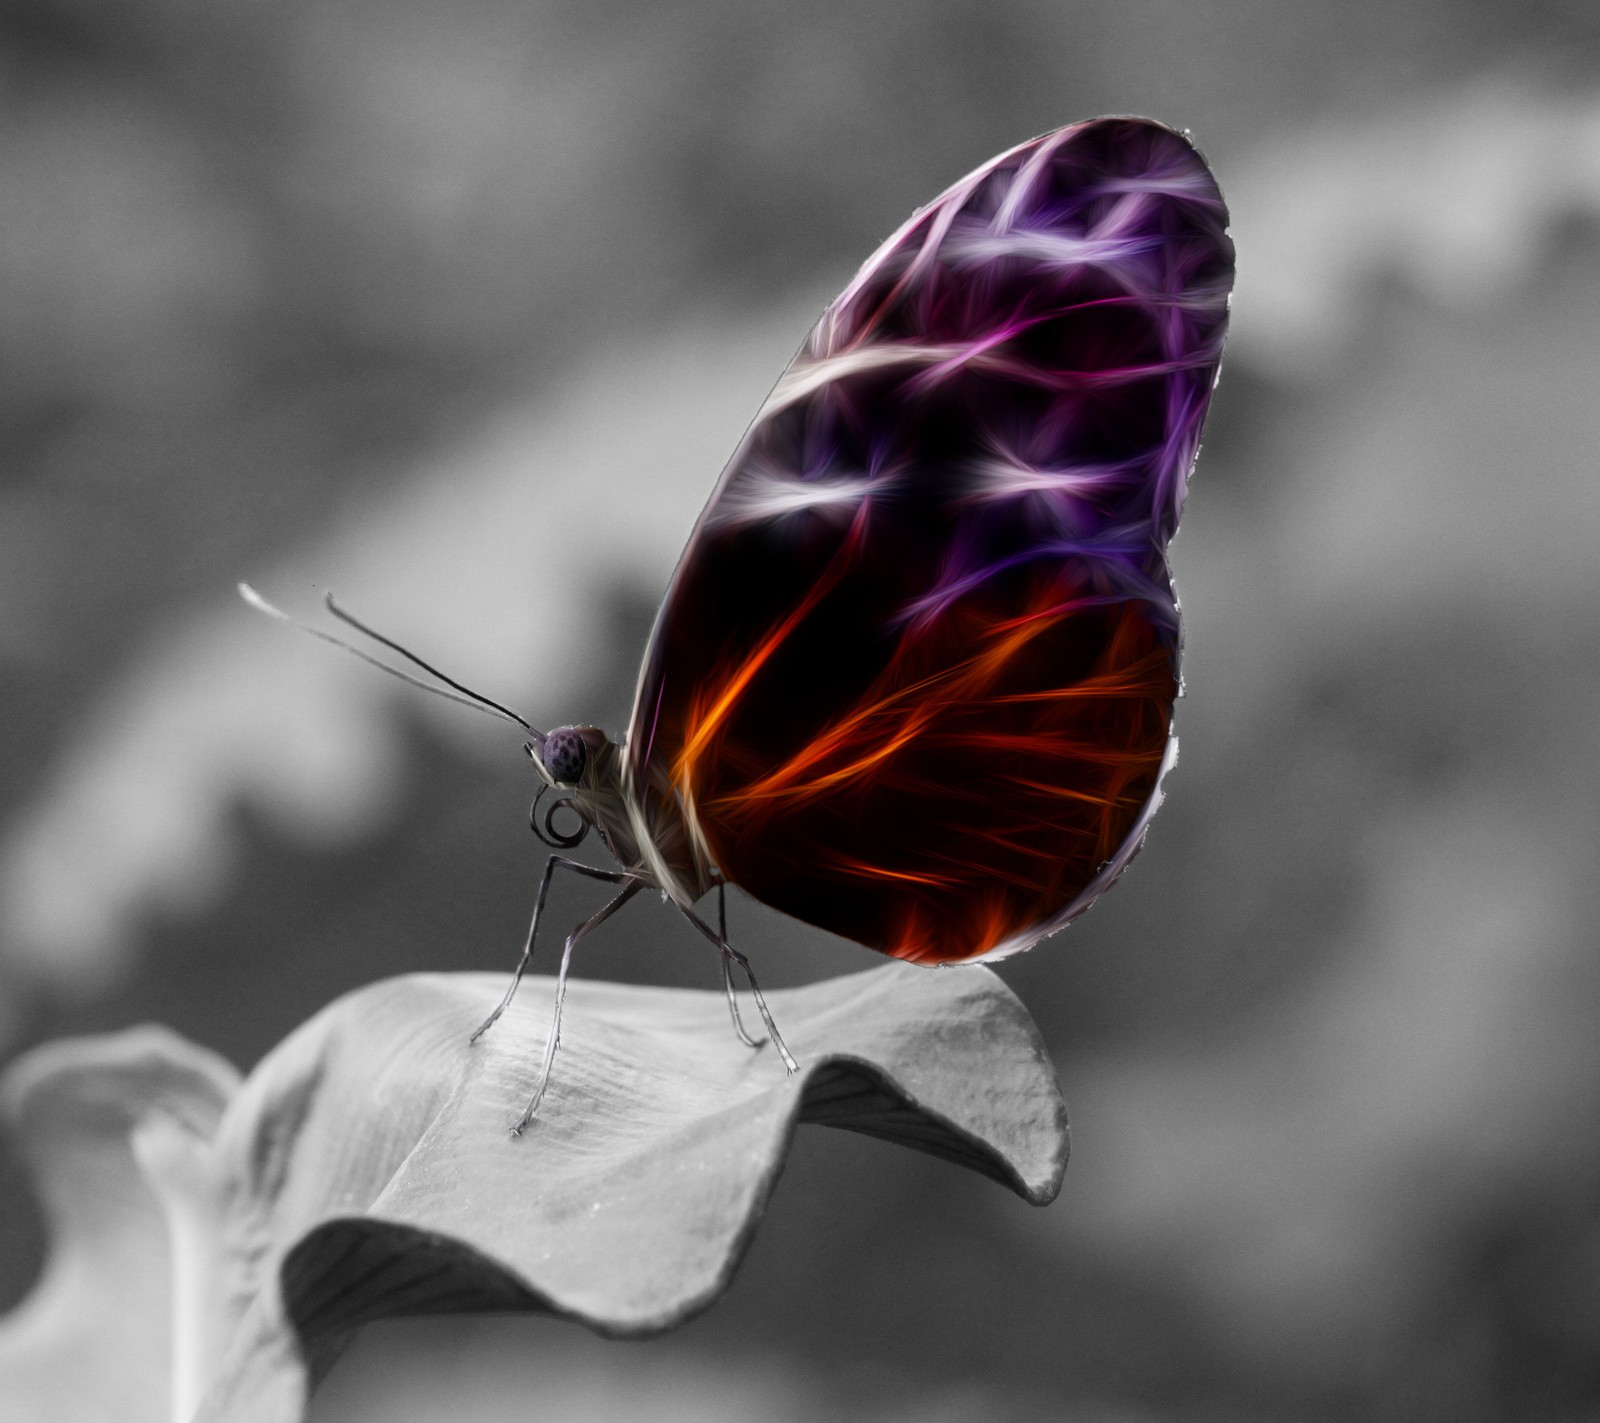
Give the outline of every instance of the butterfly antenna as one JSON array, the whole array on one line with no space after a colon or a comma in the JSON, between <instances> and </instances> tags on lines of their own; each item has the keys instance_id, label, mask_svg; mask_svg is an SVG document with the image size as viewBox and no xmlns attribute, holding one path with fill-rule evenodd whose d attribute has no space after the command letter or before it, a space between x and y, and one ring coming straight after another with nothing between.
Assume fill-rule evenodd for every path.
<instances>
[{"instance_id":1,"label":"butterfly antenna","mask_svg":"<svg viewBox=\"0 0 1600 1423\"><path fill-rule=\"evenodd\" d=\"M338 607L330 594L325 600L332 614L382 645L391 649L456 691L447 691L375 657L344 639L293 617L269 602L248 584L241 581L237 586L242 599L253 608L310 636L343 650L367 664L421 690L475 710L514 722L534 735L538 735L527 721L515 712L455 681L390 639L369 628Z\"/></svg>"},{"instance_id":2,"label":"butterfly antenna","mask_svg":"<svg viewBox=\"0 0 1600 1423\"><path fill-rule=\"evenodd\" d=\"M461 684L398 643L363 623L338 605L331 593L325 594L324 602L331 614L373 640L395 652L448 686L479 704L513 720L527 730L532 731L531 725L517 713Z\"/></svg>"}]
</instances>

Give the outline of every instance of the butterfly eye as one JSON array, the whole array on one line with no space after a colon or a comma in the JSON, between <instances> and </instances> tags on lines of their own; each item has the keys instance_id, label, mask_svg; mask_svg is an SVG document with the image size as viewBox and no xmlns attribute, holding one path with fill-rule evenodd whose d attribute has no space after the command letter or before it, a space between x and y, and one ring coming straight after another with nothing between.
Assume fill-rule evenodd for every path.
<instances>
[{"instance_id":1,"label":"butterfly eye","mask_svg":"<svg viewBox=\"0 0 1600 1423\"><path fill-rule=\"evenodd\" d=\"M574 728L564 727L552 731L545 740L543 751L543 765L557 783L574 784L581 778L587 762L587 751L583 739Z\"/></svg>"}]
</instances>

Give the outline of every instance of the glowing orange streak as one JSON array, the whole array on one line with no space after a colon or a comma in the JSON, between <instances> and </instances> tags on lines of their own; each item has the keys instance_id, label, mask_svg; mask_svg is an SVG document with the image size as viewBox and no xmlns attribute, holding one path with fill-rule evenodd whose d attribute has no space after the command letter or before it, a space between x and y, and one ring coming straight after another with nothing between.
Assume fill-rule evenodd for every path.
<instances>
[{"instance_id":1,"label":"glowing orange streak","mask_svg":"<svg viewBox=\"0 0 1600 1423\"><path fill-rule=\"evenodd\" d=\"M924 875L903 871L892 870L843 856L836 855L831 858L831 863L845 872L864 878L896 880L924 884L936 887L946 887L956 882L948 877Z\"/></svg>"},{"instance_id":2,"label":"glowing orange streak","mask_svg":"<svg viewBox=\"0 0 1600 1423\"><path fill-rule=\"evenodd\" d=\"M694 732L680 753L675 771L675 776L681 780L685 767L695 760L707 741L722 722L755 675L820 598L820 590L814 587L812 591L773 632L768 635L746 659L743 665L727 682L722 693L699 721Z\"/></svg>"},{"instance_id":3,"label":"glowing orange streak","mask_svg":"<svg viewBox=\"0 0 1600 1423\"><path fill-rule=\"evenodd\" d=\"M858 708L792 756L789 760L758 781L726 799L731 801L764 798L781 793L783 786L838 749L866 722L883 713L895 703L916 695L950 677L953 669L946 669ZM888 755L922 729L902 724L900 731L892 734L892 744L829 776L824 780L796 788L795 793L809 793L813 786L836 784ZM934 714L925 709L920 719L913 711L912 718L923 723Z\"/></svg>"},{"instance_id":4,"label":"glowing orange streak","mask_svg":"<svg viewBox=\"0 0 1600 1423\"><path fill-rule=\"evenodd\" d=\"M872 766L886 759L908 741L914 738L922 728L918 725L905 727L883 746L844 766L808 781L805 786L785 790L775 786L769 788L770 776L738 793L737 800L743 802L770 798L787 794L807 794L816 793L863 773ZM820 750L807 759L811 762L820 759L826 753Z\"/></svg>"},{"instance_id":5,"label":"glowing orange streak","mask_svg":"<svg viewBox=\"0 0 1600 1423\"><path fill-rule=\"evenodd\" d=\"M1092 832L1029 812L1018 805L1013 807L1012 823L1007 830L993 829L984 832L984 837L995 843L1005 845L1019 855L1056 860L1056 851L1049 849L1042 849L1036 844L1014 842L1006 838L1007 834L1029 835L1033 831L1043 831L1048 836L1069 835L1078 838L1089 838ZM990 798L970 795L963 799L974 802L989 803ZM946 788L952 800L956 799L954 789ZM966 860L958 862L966 866Z\"/></svg>"},{"instance_id":6,"label":"glowing orange streak","mask_svg":"<svg viewBox=\"0 0 1600 1423\"><path fill-rule=\"evenodd\" d=\"M1156 682L1145 683L1109 678L1099 683L1086 681L1074 687L1043 691L997 695L986 700L988 704L993 705L1059 701L1079 699L1147 699L1159 695L1164 689Z\"/></svg>"},{"instance_id":7,"label":"glowing orange streak","mask_svg":"<svg viewBox=\"0 0 1600 1423\"><path fill-rule=\"evenodd\" d=\"M951 738L954 744L1001 751L1018 751L1036 755L1046 755L1117 767L1139 767L1156 762L1163 753L1162 749L1146 752L1124 751L1108 748L1100 748L1088 743L1062 742L1048 736L1038 737L1017 734L972 732L957 735Z\"/></svg>"},{"instance_id":8,"label":"glowing orange streak","mask_svg":"<svg viewBox=\"0 0 1600 1423\"><path fill-rule=\"evenodd\" d=\"M988 631L998 634L1047 618L1053 619L1088 607L1107 606L1107 599L1100 597L1093 596L1065 600L994 624ZM1117 601L1131 601L1130 598Z\"/></svg>"},{"instance_id":9,"label":"glowing orange streak","mask_svg":"<svg viewBox=\"0 0 1600 1423\"><path fill-rule=\"evenodd\" d=\"M1103 858L1109 857L1114 850L1118 839L1113 819L1113 801L1108 801L1100 818L1100 832L1098 842L1098 854ZM1118 794L1129 779L1126 769L1122 773L1114 773L1109 791L1114 798L1120 798Z\"/></svg>"},{"instance_id":10,"label":"glowing orange streak","mask_svg":"<svg viewBox=\"0 0 1600 1423\"><path fill-rule=\"evenodd\" d=\"M765 777L726 799L742 802L785 796L809 796L863 774L919 735L935 714L939 704L912 710L882 745L846 765L797 785L793 784L802 774L840 749L862 723L886 711L892 702L903 699L907 692L897 692L860 710L825 735L819 737Z\"/></svg>"},{"instance_id":11,"label":"glowing orange streak","mask_svg":"<svg viewBox=\"0 0 1600 1423\"><path fill-rule=\"evenodd\" d=\"M935 960L936 948L933 936L914 922L905 922L896 926L885 951L888 956L915 963Z\"/></svg>"},{"instance_id":12,"label":"glowing orange streak","mask_svg":"<svg viewBox=\"0 0 1600 1423\"><path fill-rule=\"evenodd\" d=\"M1087 698L1142 698L1159 695L1166 690L1164 683L1170 680L1170 671L1161 664L1170 664L1169 654L1164 651L1156 651L1117 672L1089 678L1071 687L998 695L988 699L990 704L1041 702ZM1149 680L1139 680L1145 674L1152 674Z\"/></svg>"},{"instance_id":13,"label":"glowing orange streak","mask_svg":"<svg viewBox=\"0 0 1600 1423\"><path fill-rule=\"evenodd\" d=\"M1022 777L1010 776L1006 778L1009 783L1021 786L1050 796L1076 800L1099 807L1107 807L1119 804L1131 807L1137 803L1131 800L1104 796L1057 786L1053 786Z\"/></svg>"},{"instance_id":14,"label":"glowing orange streak","mask_svg":"<svg viewBox=\"0 0 1600 1423\"><path fill-rule=\"evenodd\" d=\"M984 872L988 881L1004 880L1019 887L1035 890L1054 876L1047 875L1043 878L1027 873L1019 866L1008 864L1009 857L1020 856L1041 862L1051 870L1059 870L1061 861L1057 852L1029 845L1014 836L1028 834L1024 827L1016 827L1014 834L1010 835L996 831L983 835L982 839L990 845L998 846L1006 852L1007 860L991 862ZM972 861L968 858L958 859L948 854L936 857L947 861L958 868L957 880L972 883ZM1077 839L1091 838L1089 832L1073 829L1070 833Z\"/></svg>"},{"instance_id":15,"label":"glowing orange streak","mask_svg":"<svg viewBox=\"0 0 1600 1423\"><path fill-rule=\"evenodd\" d=\"M1020 649L1051 626L1047 621L1013 627L998 646L904 688L898 689L858 708L757 782L725 800L740 803L786 794L804 796L815 794L864 772L919 735L944 707L971 699L962 693L993 679ZM942 683L953 683L937 702L914 708L882 747L835 771L797 786L791 783L843 745L866 722L886 712L893 704Z\"/></svg>"},{"instance_id":16,"label":"glowing orange streak","mask_svg":"<svg viewBox=\"0 0 1600 1423\"><path fill-rule=\"evenodd\" d=\"M1030 641L1044 633L1060 619L1052 617L1029 622L1005 630L1005 635L999 645L971 660L974 675L987 674L987 679L997 675L1007 662ZM1003 629L990 629L992 635L998 633Z\"/></svg>"},{"instance_id":17,"label":"glowing orange streak","mask_svg":"<svg viewBox=\"0 0 1600 1423\"><path fill-rule=\"evenodd\" d=\"M747 656L743 664L727 681L722 692L703 715L699 717L693 733L686 741L674 765L673 778L682 788L691 789L693 767L706 743L729 714L739 698L760 669L796 627L837 583L844 572L847 554L853 552L853 538L840 549L831 566L813 585L810 591L782 622Z\"/></svg>"},{"instance_id":18,"label":"glowing orange streak","mask_svg":"<svg viewBox=\"0 0 1600 1423\"><path fill-rule=\"evenodd\" d=\"M974 955L986 952L1003 939L1010 922L1010 918L1002 905L991 903L984 906L979 936Z\"/></svg>"},{"instance_id":19,"label":"glowing orange streak","mask_svg":"<svg viewBox=\"0 0 1600 1423\"><path fill-rule=\"evenodd\" d=\"M1055 850L1031 846L1016 837L1028 834L1026 828L1018 827L1011 835L992 831L981 838L985 841L1005 851L1008 857L1021 856L1038 862L1047 869L1059 869L1060 857ZM1036 886L1042 882L1036 873L1030 873L1018 866L1012 865L1002 870L996 869L991 872L993 877L1002 877L1019 886ZM971 879L971 864L966 861L967 879ZM1088 838L1085 834L1074 832L1077 838Z\"/></svg>"}]
</instances>

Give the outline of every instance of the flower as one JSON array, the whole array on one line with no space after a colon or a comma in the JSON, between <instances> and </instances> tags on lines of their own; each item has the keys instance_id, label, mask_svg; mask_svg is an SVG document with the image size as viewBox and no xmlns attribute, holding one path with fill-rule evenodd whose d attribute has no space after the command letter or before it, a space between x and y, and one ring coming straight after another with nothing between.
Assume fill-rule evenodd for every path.
<instances>
[{"instance_id":1,"label":"flower","mask_svg":"<svg viewBox=\"0 0 1600 1423\"><path fill-rule=\"evenodd\" d=\"M53 1243L39 1286L0 1326L0 1399L32 1423L167 1420L285 1423L302 1418L312 1388L358 1325L388 1315L494 1310L552 1310L612 1336L661 1332L711 1304L727 1285L778 1176L798 1121L820 1122L908 1144L985 1173L1040 1205L1057 1194L1067 1155L1066 1113L1037 1030L1017 999L986 969L931 972L894 964L771 996L802 1071L787 1078L769 1048L752 1052L731 1034L721 994L584 982L571 986L555 1078L532 1128L516 1139L506 1130L523 1105L547 1027L552 983L530 978L510 1012L475 1046L467 1038L500 987L488 974L416 975L379 982L336 1001L290 1035L243 1081L217 1056L158 1026L45 1045L16 1062L0 1084L0 1109L37 1181Z\"/></svg>"}]
</instances>

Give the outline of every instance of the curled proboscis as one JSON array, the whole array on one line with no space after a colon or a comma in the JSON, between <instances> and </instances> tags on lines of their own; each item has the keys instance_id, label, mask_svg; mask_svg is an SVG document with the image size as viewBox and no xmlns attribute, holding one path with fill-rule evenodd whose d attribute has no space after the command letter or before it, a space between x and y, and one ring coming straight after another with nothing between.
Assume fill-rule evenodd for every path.
<instances>
[{"instance_id":1,"label":"curled proboscis","mask_svg":"<svg viewBox=\"0 0 1600 1423\"><path fill-rule=\"evenodd\" d=\"M545 844L554 849L564 849L576 847L585 839L590 828L589 824L578 809L573 797L562 797L555 800L545 809L542 819L539 813L540 803L549 787L541 787L530 809L529 824L536 836ZM578 825L575 831L563 832L554 825L554 816L563 809L571 809L578 818Z\"/></svg>"}]
</instances>

